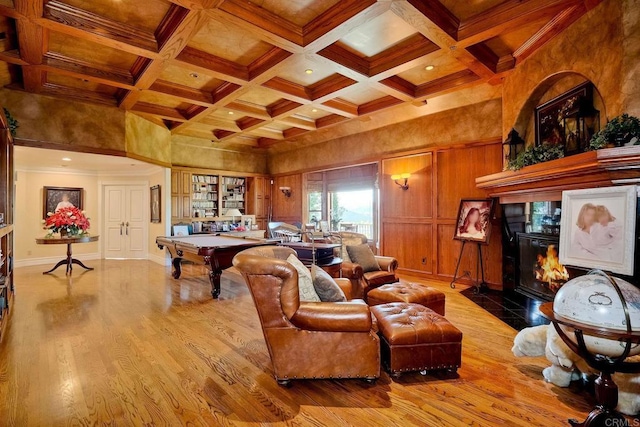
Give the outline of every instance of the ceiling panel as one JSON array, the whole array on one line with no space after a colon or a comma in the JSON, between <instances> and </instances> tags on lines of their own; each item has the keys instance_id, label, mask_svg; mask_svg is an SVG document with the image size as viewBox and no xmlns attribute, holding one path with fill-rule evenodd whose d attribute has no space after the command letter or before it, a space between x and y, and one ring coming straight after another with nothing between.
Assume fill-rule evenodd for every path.
<instances>
[{"instance_id":1,"label":"ceiling panel","mask_svg":"<svg viewBox=\"0 0 640 427\"><path fill-rule=\"evenodd\" d=\"M268 52L273 46L232 23L218 19L210 19L196 34L189 43L190 47L197 49L244 66L248 65Z\"/></svg>"},{"instance_id":2,"label":"ceiling panel","mask_svg":"<svg viewBox=\"0 0 640 427\"><path fill-rule=\"evenodd\" d=\"M153 32L157 28L169 9L171 4L167 1L161 0L146 0L142 3L138 0L64 0L64 3L110 19L119 22L135 27Z\"/></svg>"},{"instance_id":3,"label":"ceiling panel","mask_svg":"<svg viewBox=\"0 0 640 427\"><path fill-rule=\"evenodd\" d=\"M190 104L181 101L175 98L154 92L148 91L142 91L139 98L139 102L158 105L160 106L172 108L179 110L185 110L191 106Z\"/></svg>"},{"instance_id":4,"label":"ceiling panel","mask_svg":"<svg viewBox=\"0 0 640 427\"><path fill-rule=\"evenodd\" d=\"M387 94L374 89L358 85L359 86L340 95L340 98L346 101L356 105L361 105L366 103L372 101L385 97Z\"/></svg>"},{"instance_id":5,"label":"ceiling panel","mask_svg":"<svg viewBox=\"0 0 640 427\"><path fill-rule=\"evenodd\" d=\"M341 0L252 0L253 3L291 22L301 27L312 21L315 18L336 4Z\"/></svg>"},{"instance_id":6,"label":"ceiling panel","mask_svg":"<svg viewBox=\"0 0 640 427\"><path fill-rule=\"evenodd\" d=\"M238 100L243 101L253 104L265 107L274 103L282 99L282 96L277 92L266 88L260 87L254 87L246 93L242 95Z\"/></svg>"},{"instance_id":7,"label":"ceiling panel","mask_svg":"<svg viewBox=\"0 0 640 427\"><path fill-rule=\"evenodd\" d=\"M136 60L137 56L108 47L83 39L70 36L52 31L49 37L49 51L61 54L89 64L99 65L112 67L129 71Z\"/></svg>"},{"instance_id":8,"label":"ceiling panel","mask_svg":"<svg viewBox=\"0 0 640 427\"><path fill-rule=\"evenodd\" d=\"M340 43L355 53L359 53L365 56L370 57L382 52L403 40L417 33L416 29L403 20L397 15L391 11L388 11L372 20L358 27L340 39Z\"/></svg>"},{"instance_id":9,"label":"ceiling panel","mask_svg":"<svg viewBox=\"0 0 640 427\"><path fill-rule=\"evenodd\" d=\"M159 79L167 81L203 91L210 92L221 85L223 81L199 72L194 72L184 68L172 65L165 68L160 75Z\"/></svg>"},{"instance_id":10,"label":"ceiling panel","mask_svg":"<svg viewBox=\"0 0 640 427\"><path fill-rule=\"evenodd\" d=\"M461 62L451 56L448 52L438 51L428 56L425 62L416 67L404 72L398 74L398 76L415 85L419 85L466 69L467 67ZM426 66L433 66L433 70L427 70Z\"/></svg>"},{"instance_id":11,"label":"ceiling panel","mask_svg":"<svg viewBox=\"0 0 640 427\"><path fill-rule=\"evenodd\" d=\"M299 117L305 119L310 119L315 120L331 115L331 113L316 107L309 105L301 108L297 110L293 117Z\"/></svg>"}]
</instances>

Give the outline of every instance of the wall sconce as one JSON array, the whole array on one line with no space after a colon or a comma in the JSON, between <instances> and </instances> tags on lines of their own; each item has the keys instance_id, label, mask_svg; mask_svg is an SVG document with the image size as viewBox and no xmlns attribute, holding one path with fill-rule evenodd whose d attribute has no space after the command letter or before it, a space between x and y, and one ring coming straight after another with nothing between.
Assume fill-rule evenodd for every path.
<instances>
[{"instance_id":1,"label":"wall sconce","mask_svg":"<svg viewBox=\"0 0 640 427\"><path fill-rule=\"evenodd\" d=\"M404 190L408 190L409 186L408 185L408 178L410 177L410 173L402 173L404 174L400 174L392 175L391 178L395 183L396 184ZM404 179L404 184L402 184L398 182L400 179Z\"/></svg>"},{"instance_id":2,"label":"wall sconce","mask_svg":"<svg viewBox=\"0 0 640 427\"><path fill-rule=\"evenodd\" d=\"M284 187L279 187L279 190L283 193L286 198L291 197L291 187L286 187L282 186Z\"/></svg>"}]
</instances>

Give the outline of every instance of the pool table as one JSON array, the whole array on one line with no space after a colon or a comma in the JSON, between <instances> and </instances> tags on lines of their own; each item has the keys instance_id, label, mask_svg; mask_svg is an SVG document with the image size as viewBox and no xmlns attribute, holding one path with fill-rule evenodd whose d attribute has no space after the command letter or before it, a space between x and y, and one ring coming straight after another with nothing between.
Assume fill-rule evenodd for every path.
<instances>
[{"instance_id":1,"label":"pool table","mask_svg":"<svg viewBox=\"0 0 640 427\"><path fill-rule=\"evenodd\" d=\"M220 278L223 270L232 266L232 259L238 253L248 248L259 246L275 244L267 240L229 236L209 235L191 235L189 236L180 236L156 237L156 243L160 249L166 248L170 253L174 270L172 276L177 279L181 276L181 260L185 259L200 264L204 263L209 270L209 277L212 288L211 294L214 299L220 295Z\"/></svg>"}]
</instances>

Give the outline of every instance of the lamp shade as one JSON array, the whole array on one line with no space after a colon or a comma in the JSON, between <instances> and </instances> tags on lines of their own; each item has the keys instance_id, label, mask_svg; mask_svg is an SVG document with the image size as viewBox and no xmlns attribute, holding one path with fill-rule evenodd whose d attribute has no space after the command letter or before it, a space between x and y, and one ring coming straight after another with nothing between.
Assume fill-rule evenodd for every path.
<instances>
[{"instance_id":1,"label":"lamp shade","mask_svg":"<svg viewBox=\"0 0 640 427\"><path fill-rule=\"evenodd\" d=\"M237 217L242 216L242 213L237 209L230 209L226 212L225 216L229 216L233 218Z\"/></svg>"}]
</instances>

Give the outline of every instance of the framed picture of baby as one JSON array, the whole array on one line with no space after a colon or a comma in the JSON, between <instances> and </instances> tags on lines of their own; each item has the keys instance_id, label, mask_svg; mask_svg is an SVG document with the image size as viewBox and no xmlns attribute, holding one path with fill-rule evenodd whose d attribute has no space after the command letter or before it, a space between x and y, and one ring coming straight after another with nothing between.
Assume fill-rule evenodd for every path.
<instances>
[{"instance_id":1,"label":"framed picture of baby","mask_svg":"<svg viewBox=\"0 0 640 427\"><path fill-rule=\"evenodd\" d=\"M638 194L636 186L616 186L603 188L564 191L562 197L562 210L560 234L559 262L565 265L595 269L631 276L634 272L634 260L636 217L636 206Z\"/></svg>"},{"instance_id":2,"label":"framed picture of baby","mask_svg":"<svg viewBox=\"0 0 640 427\"><path fill-rule=\"evenodd\" d=\"M47 219L48 213L54 213L62 208L73 207L83 210L83 188L59 187L43 187L43 219Z\"/></svg>"},{"instance_id":3,"label":"framed picture of baby","mask_svg":"<svg viewBox=\"0 0 640 427\"><path fill-rule=\"evenodd\" d=\"M459 207L456 226L454 235L454 239L466 241L471 241L483 244L488 244L491 230L491 219L493 215L494 203L494 199L462 199Z\"/></svg>"}]
</instances>

